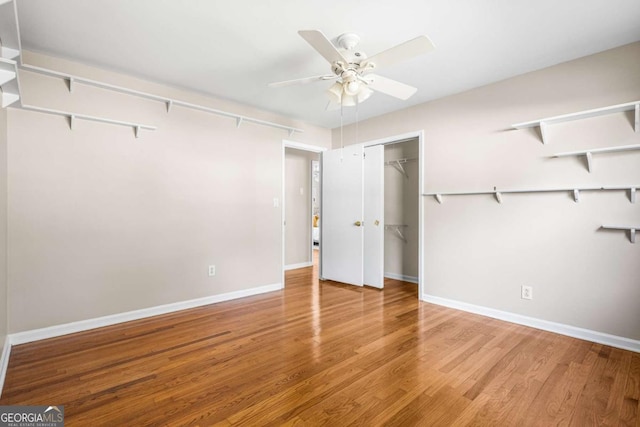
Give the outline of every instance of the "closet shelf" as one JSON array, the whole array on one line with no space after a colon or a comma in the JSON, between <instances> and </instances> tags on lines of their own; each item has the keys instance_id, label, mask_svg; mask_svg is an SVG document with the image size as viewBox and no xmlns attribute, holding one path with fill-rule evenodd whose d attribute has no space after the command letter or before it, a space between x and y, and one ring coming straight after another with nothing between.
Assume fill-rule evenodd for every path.
<instances>
[{"instance_id":1,"label":"closet shelf","mask_svg":"<svg viewBox=\"0 0 640 427\"><path fill-rule=\"evenodd\" d=\"M620 104L589 110L562 115L544 118L532 121L515 124L511 128L520 129L535 127L539 127L542 139L542 143L546 144L548 139L546 130L549 125L570 121L583 119L622 112L635 110L635 117L634 124L635 132L640 132L640 101L635 101L627 103Z\"/></svg>"},{"instance_id":2,"label":"closet shelf","mask_svg":"<svg viewBox=\"0 0 640 427\"><path fill-rule=\"evenodd\" d=\"M640 149L640 145L629 145L625 146L621 146L595 149L580 151L559 153L553 154L552 158L566 157L575 156L580 156L584 155L587 160L587 168L590 174L591 173L593 164L592 157L593 154L615 152L638 150Z\"/></svg>"},{"instance_id":3,"label":"closet shelf","mask_svg":"<svg viewBox=\"0 0 640 427\"><path fill-rule=\"evenodd\" d=\"M74 130L76 120L85 120L130 127L134 130L136 139L140 136L140 129L151 130L156 130L157 127L138 123L123 121L100 117L87 115L64 111L34 106L26 105L23 104L21 108L27 110L48 114L63 116L68 118L70 129Z\"/></svg>"},{"instance_id":4,"label":"closet shelf","mask_svg":"<svg viewBox=\"0 0 640 427\"><path fill-rule=\"evenodd\" d=\"M407 162L418 160L415 158L404 158L402 159L398 159L386 161L384 163L385 166L392 166L402 174L408 179L409 177L403 165L404 164L409 163Z\"/></svg>"},{"instance_id":5,"label":"closet shelf","mask_svg":"<svg viewBox=\"0 0 640 427\"><path fill-rule=\"evenodd\" d=\"M396 234L398 238L399 238L405 243L407 243L407 240L402 231L402 228L407 227L409 226L405 224L385 224L384 226L385 230L390 230Z\"/></svg>"},{"instance_id":6,"label":"closet shelf","mask_svg":"<svg viewBox=\"0 0 640 427\"><path fill-rule=\"evenodd\" d=\"M69 91L73 92L76 83L80 83L114 91L143 98L165 103L168 114L174 105L236 119L236 126L239 127L244 122L257 124L285 130L292 136L296 132L303 133L302 129L292 127L237 114L204 106L157 95L131 89L98 81L85 78L44 68L26 64L21 64L20 68L25 70L63 79L68 82Z\"/></svg>"},{"instance_id":7,"label":"closet shelf","mask_svg":"<svg viewBox=\"0 0 640 427\"><path fill-rule=\"evenodd\" d=\"M636 242L636 232L640 229L640 225L638 226L632 226L610 225L602 225L601 228L604 229L620 230L629 231L629 236L631 244Z\"/></svg>"},{"instance_id":8,"label":"closet shelf","mask_svg":"<svg viewBox=\"0 0 640 427\"><path fill-rule=\"evenodd\" d=\"M629 191L629 199L631 203L636 203L636 190L640 185L628 185L626 186L614 186L592 187L572 187L558 188L536 189L526 189L498 190L488 191L454 192L436 192L424 193L423 196L433 196L441 205L443 202L443 196L456 196L479 195L493 195L499 203L502 203L502 194L534 193L567 192L573 192L575 202L580 202L580 191L618 191L625 190Z\"/></svg>"}]
</instances>

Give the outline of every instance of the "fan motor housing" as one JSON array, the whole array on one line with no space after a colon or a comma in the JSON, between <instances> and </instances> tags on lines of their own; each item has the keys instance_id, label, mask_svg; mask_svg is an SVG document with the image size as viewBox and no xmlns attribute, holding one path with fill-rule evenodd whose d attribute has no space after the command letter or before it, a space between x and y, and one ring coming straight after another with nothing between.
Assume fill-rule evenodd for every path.
<instances>
[{"instance_id":1,"label":"fan motor housing","mask_svg":"<svg viewBox=\"0 0 640 427\"><path fill-rule=\"evenodd\" d=\"M344 50L340 49L340 51L345 58L350 62L348 63L358 64L364 59L366 59L366 55L363 51L357 50L359 51L353 50Z\"/></svg>"}]
</instances>

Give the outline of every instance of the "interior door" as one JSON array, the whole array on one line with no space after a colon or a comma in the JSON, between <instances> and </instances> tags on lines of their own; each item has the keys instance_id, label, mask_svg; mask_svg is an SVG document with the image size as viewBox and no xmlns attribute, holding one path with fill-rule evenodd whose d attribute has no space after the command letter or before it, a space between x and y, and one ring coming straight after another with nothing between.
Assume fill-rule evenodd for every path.
<instances>
[{"instance_id":1,"label":"interior door","mask_svg":"<svg viewBox=\"0 0 640 427\"><path fill-rule=\"evenodd\" d=\"M363 175L364 167L363 163L364 147L360 144L323 152L322 159L322 200L320 222L321 220L321 278L328 280L332 280L354 285L362 286L364 282L363 258L363 242L364 236L362 224L363 220Z\"/></svg>"},{"instance_id":2,"label":"interior door","mask_svg":"<svg viewBox=\"0 0 640 427\"><path fill-rule=\"evenodd\" d=\"M364 284L372 287L383 288L384 284L384 145L376 145L365 148L364 169L364 212L363 216L364 232Z\"/></svg>"}]
</instances>

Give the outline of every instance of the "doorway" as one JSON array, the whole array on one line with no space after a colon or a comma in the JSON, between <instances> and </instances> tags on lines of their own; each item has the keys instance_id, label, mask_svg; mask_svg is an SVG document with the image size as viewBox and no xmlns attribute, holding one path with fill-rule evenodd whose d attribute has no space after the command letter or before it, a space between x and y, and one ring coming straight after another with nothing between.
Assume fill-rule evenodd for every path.
<instances>
[{"instance_id":1,"label":"doorway","mask_svg":"<svg viewBox=\"0 0 640 427\"><path fill-rule=\"evenodd\" d=\"M325 148L284 140L282 148L282 269L282 282L284 287L284 271L312 266L314 259L313 251L315 241L320 242L315 236L319 231L320 218L314 218L314 212L319 211L321 199L318 195L320 190L320 154ZM317 176L318 183L313 183ZM314 170L314 164L319 165Z\"/></svg>"}]
</instances>

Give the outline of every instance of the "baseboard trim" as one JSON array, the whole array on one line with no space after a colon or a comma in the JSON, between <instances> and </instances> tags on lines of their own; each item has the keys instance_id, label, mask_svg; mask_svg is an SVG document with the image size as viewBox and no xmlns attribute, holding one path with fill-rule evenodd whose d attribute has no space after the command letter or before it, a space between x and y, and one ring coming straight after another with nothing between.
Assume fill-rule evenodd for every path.
<instances>
[{"instance_id":1,"label":"baseboard trim","mask_svg":"<svg viewBox=\"0 0 640 427\"><path fill-rule=\"evenodd\" d=\"M392 273L384 272L384 277L392 279L418 284L419 282L418 277Z\"/></svg>"},{"instance_id":2,"label":"baseboard trim","mask_svg":"<svg viewBox=\"0 0 640 427\"><path fill-rule=\"evenodd\" d=\"M426 302L485 316L555 333L631 351L640 353L640 341L596 331L581 328L569 325L553 322L476 305L454 300L423 294L421 299Z\"/></svg>"},{"instance_id":3,"label":"baseboard trim","mask_svg":"<svg viewBox=\"0 0 640 427\"><path fill-rule=\"evenodd\" d=\"M283 288L282 283L268 285L190 300L158 306L91 319L22 332L11 334L8 337L11 345L16 345L60 336L130 321L202 306L236 299L260 294L280 290Z\"/></svg>"},{"instance_id":4,"label":"baseboard trim","mask_svg":"<svg viewBox=\"0 0 640 427\"><path fill-rule=\"evenodd\" d=\"M285 265L284 269L285 271L313 266L313 262L306 262L302 263L299 263L295 264Z\"/></svg>"},{"instance_id":5,"label":"baseboard trim","mask_svg":"<svg viewBox=\"0 0 640 427\"><path fill-rule=\"evenodd\" d=\"M11 344L10 335L6 335L4 343L0 357L0 397L1 397L7 370L10 356L11 348Z\"/></svg>"}]
</instances>

